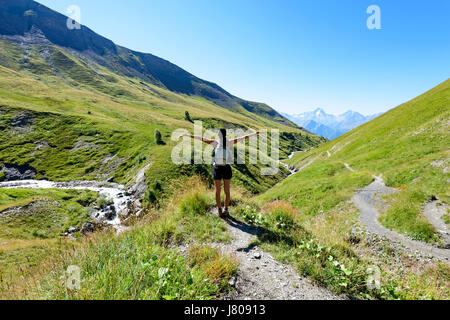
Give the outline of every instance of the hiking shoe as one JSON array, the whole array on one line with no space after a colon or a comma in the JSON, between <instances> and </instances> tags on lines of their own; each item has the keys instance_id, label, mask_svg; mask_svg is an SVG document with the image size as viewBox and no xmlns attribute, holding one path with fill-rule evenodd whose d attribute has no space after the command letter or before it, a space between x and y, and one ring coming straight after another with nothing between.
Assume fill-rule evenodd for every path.
<instances>
[{"instance_id":1,"label":"hiking shoe","mask_svg":"<svg viewBox=\"0 0 450 320\"><path fill-rule=\"evenodd\" d=\"M221 216L222 218L223 214L222 208L218 208L218 214L220 218Z\"/></svg>"},{"instance_id":2,"label":"hiking shoe","mask_svg":"<svg viewBox=\"0 0 450 320\"><path fill-rule=\"evenodd\" d=\"M229 209L227 208L225 208L223 212L223 216L229 216Z\"/></svg>"}]
</instances>

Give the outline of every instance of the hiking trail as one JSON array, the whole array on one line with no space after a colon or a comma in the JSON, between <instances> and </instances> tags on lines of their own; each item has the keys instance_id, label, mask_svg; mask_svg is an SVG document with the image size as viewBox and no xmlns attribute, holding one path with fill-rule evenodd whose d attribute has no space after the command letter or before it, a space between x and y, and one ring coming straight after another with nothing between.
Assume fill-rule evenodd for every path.
<instances>
[{"instance_id":1,"label":"hiking trail","mask_svg":"<svg viewBox=\"0 0 450 320\"><path fill-rule=\"evenodd\" d=\"M379 222L380 213L377 207L381 207L385 205L380 196L382 195L395 193L397 190L386 186L384 180L380 177L374 176L374 181L363 189L357 191L353 196L352 201L359 210L360 222L364 225L368 232L373 233L394 243L399 244L416 253L419 253L439 259L443 260L450 261L450 250L446 249L438 248L430 244L424 242L413 240L408 237L386 228ZM348 169L355 172L348 164L345 164Z\"/></svg>"},{"instance_id":2,"label":"hiking trail","mask_svg":"<svg viewBox=\"0 0 450 320\"><path fill-rule=\"evenodd\" d=\"M236 289L227 294L224 298L235 300L247 300L251 299L260 300L341 300L347 298L344 296L338 296L327 289L313 284L309 279L299 276L295 269L289 265L284 264L278 261L270 254L251 244L256 238L261 229L248 225L231 217L226 219L227 229L232 237L231 243L227 244L213 244L212 246L218 248L223 252L235 257L239 262L237 274L229 283Z\"/></svg>"}]
</instances>

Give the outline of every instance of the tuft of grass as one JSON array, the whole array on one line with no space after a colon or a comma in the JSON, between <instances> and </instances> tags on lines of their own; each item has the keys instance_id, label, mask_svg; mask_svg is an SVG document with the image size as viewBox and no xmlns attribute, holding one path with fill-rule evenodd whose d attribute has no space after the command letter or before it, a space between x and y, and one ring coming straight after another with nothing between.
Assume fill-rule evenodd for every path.
<instances>
[{"instance_id":1,"label":"tuft of grass","mask_svg":"<svg viewBox=\"0 0 450 320\"><path fill-rule=\"evenodd\" d=\"M220 253L218 249L212 247L207 245L194 245L189 248L188 259L191 267L195 266L203 271L209 279L218 284L223 289L227 288L229 279L236 273L238 265L237 261L231 257Z\"/></svg>"},{"instance_id":2,"label":"tuft of grass","mask_svg":"<svg viewBox=\"0 0 450 320\"><path fill-rule=\"evenodd\" d=\"M448 214L444 214L442 217L442 218L444 222L444 223L449 224L450 224L450 215Z\"/></svg>"},{"instance_id":3,"label":"tuft of grass","mask_svg":"<svg viewBox=\"0 0 450 320\"><path fill-rule=\"evenodd\" d=\"M187 194L182 198L180 202L179 207L180 212L184 215L205 215L208 211L209 204L208 202L208 198L205 193L205 190L193 190Z\"/></svg>"},{"instance_id":4,"label":"tuft of grass","mask_svg":"<svg viewBox=\"0 0 450 320\"><path fill-rule=\"evenodd\" d=\"M97 201L97 205L102 209L103 209L111 205L112 203L113 205L113 201L112 199L108 199L104 197L100 197Z\"/></svg>"}]
</instances>

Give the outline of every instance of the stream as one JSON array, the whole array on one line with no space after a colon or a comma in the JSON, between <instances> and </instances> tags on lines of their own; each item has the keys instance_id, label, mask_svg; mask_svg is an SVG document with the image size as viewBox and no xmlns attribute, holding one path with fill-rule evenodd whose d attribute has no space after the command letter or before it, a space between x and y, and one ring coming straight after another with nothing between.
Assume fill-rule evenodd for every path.
<instances>
[{"instance_id":1,"label":"stream","mask_svg":"<svg viewBox=\"0 0 450 320\"><path fill-rule=\"evenodd\" d=\"M123 215L127 215L128 209L128 203L133 200L131 196L128 195L124 186L119 184L113 183L90 181L55 182L43 180L21 180L17 181L0 182L0 188L11 189L53 189L76 190L90 190L98 193L100 197L113 201L114 210L111 218L106 218L107 210L104 209L95 213L93 219L97 221L103 221L110 225L119 232L125 229L124 225L122 227L120 216Z\"/></svg>"},{"instance_id":2,"label":"stream","mask_svg":"<svg viewBox=\"0 0 450 320\"><path fill-rule=\"evenodd\" d=\"M298 172L295 167L289 165L285 163L280 160L280 162L288 171L289 169L290 175L288 176L290 176ZM289 158L284 160L288 160L292 158L295 154L295 153L300 152L304 152L300 150L301 151L295 151L291 153L288 157Z\"/></svg>"}]
</instances>

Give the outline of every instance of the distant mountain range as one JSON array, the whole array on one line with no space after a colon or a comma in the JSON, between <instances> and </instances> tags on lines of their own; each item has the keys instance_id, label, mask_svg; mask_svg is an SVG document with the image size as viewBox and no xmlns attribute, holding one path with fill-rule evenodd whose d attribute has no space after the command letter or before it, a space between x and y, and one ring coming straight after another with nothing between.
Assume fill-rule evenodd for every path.
<instances>
[{"instance_id":1,"label":"distant mountain range","mask_svg":"<svg viewBox=\"0 0 450 320\"><path fill-rule=\"evenodd\" d=\"M332 140L349 131L363 124L380 116L382 113L366 116L354 111L348 111L340 115L327 114L322 108L318 108L315 110L310 112L306 112L298 114L288 114L284 113L283 115L295 123L303 127L313 133Z\"/></svg>"}]
</instances>

